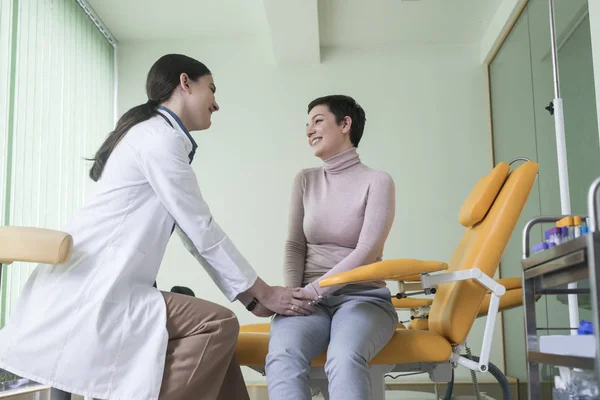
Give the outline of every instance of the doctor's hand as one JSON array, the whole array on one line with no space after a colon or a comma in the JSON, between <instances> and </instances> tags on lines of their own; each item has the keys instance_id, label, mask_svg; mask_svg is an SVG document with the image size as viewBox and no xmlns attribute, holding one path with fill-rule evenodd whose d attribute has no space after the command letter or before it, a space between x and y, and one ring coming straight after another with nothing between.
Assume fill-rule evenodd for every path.
<instances>
[{"instance_id":1,"label":"doctor's hand","mask_svg":"<svg viewBox=\"0 0 600 400\"><path fill-rule=\"evenodd\" d=\"M252 311L253 314L258 317L265 318L271 317L275 313L260 304L257 304L255 308Z\"/></svg>"},{"instance_id":2,"label":"doctor's hand","mask_svg":"<svg viewBox=\"0 0 600 400\"><path fill-rule=\"evenodd\" d=\"M273 286L270 291L270 295L262 303L262 305L278 314L289 316L299 316L312 314L315 310L314 303L318 298L317 296L299 288L289 288L277 286Z\"/></svg>"},{"instance_id":3,"label":"doctor's hand","mask_svg":"<svg viewBox=\"0 0 600 400\"><path fill-rule=\"evenodd\" d=\"M256 281L246 292L240 294L238 298L243 299L255 297L261 306L273 312L281 315L292 316L308 315L314 312L314 304L318 299L317 293L311 293L302 289L289 288L278 286L270 286L258 277Z\"/></svg>"}]
</instances>

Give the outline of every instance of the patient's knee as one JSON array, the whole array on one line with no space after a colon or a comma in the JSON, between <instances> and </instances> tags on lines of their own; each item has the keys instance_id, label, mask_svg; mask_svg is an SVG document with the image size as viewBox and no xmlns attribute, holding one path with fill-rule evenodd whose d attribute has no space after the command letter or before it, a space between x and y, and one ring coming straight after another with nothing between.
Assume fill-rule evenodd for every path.
<instances>
[{"instance_id":1,"label":"patient's knee","mask_svg":"<svg viewBox=\"0 0 600 400\"><path fill-rule=\"evenodd\" d=\"M267 362L272 361L282 361L286 360L291 361L297 360L306 362L306 356L298 344L287 340L285 340L275 344L271 343L269 347L269 351L267 357Z\"/></svg>"},{"instance_id":2,"label":"patient's knee","mask_svg":"<svg viewBox=\"0 0 600 400\"><path fill-rule=\"evenodd\" d=\"M326 364L325 365L325 371L328 375L331 373L336 373L355 370L358 369L368 369L368 362L365 357L358 352L347 348L341 349L332 351L328 351Z\"/></svg>"}]
</instances>

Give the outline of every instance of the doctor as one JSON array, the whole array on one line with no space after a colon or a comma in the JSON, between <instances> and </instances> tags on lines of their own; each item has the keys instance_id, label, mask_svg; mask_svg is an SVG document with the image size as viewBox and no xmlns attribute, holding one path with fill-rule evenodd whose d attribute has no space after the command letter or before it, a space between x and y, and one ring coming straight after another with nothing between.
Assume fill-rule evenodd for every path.
<instances>
[{"instance_id":1,"label":"doctor","mask_svg":"<svg viewBox=\"0 0 600 400\"><path fill-rule=\"evenodd\" d=\"M90 176L96 183L84 206L78 210L64 230L72 234L75 244L71 261L65 266L39 265L30 277L5 328L0 331L0 367L24 377L68 392L100 399L131 400L166 399L249 399L235 354L239 326L235 315L228 309L201 299L173 293L164 293L152 288L169 239L176 226L185 244L230 301L239 300L257 315L306 315L313 312L313 298L299 290L269 286L260 278L213 219L207 204L203 201L196 177L190 165L197 146L189 131L208 129L211 124L211 114L219 109L215 99L216 88L211 73L205 65L187 56L170 54L159 59L148 72L146 88L149 101L126 112L96 154Z\"/></svg>"}]
</instances>

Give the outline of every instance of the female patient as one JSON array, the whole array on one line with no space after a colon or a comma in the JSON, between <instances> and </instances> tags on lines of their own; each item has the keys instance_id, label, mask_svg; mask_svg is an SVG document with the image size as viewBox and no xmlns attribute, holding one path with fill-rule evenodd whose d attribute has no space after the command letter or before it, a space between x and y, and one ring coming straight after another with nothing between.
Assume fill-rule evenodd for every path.
<instances>
[{"instance_id":1,"label":"female patient","mask_svg":"<svg viewBox=\"0 0 600 400\"><path fill-rule=\"evenodd\" d=\"M311 398L309 376L311 360L327 348L327 360L325 371L328 377L330 399L371 399L368 363L389 341L397 327L398 318L391 302L391 295L384 282L377 282L370 285L348 285L344 287L322 288L317 283L325 277L380 260L385 242L393 222L395 210L394 182L388 174L371 169L362 164L356 150L362 136L365 122L365 112L351 97L336 95L316 99L308 105L307 140L316 156L325 161L323 167L303 170L296 176L293 187L288 239L286 243L285 272L286 285L290 287L304 286L302 291L323 296L314 313L309 316L276 316L271 325L271 336L266 364L266 373L270 400L286 399L307 400Z\"/></svg>"}]
</instances>

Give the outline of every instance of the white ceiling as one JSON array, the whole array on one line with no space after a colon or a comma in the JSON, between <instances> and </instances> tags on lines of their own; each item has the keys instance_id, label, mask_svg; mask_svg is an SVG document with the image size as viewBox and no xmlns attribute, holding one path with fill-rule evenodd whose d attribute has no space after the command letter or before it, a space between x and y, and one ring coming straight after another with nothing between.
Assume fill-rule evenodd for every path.
<instances>
[{"instance_id":1,"label":"white ceiling","mask_svg":"<svg viewBox=\"0 0 600 400\"><path fill-rule=\"evenodd\" d=\"M239 36L268 34L268 27L266 21L263 0L154 0L88 0L88 2L118 42L145 40L166 39L235 37Z\"/></svg>"},{"instance_id":2,"label":"white ceiling","mask_svg":"<svg viewBox=\"0 0 600 400\"><path fill-rule=\"evenodd\" d=\"M502 0L421 0L409 1L387 0L326 0L319 2L319 20L322 46L362 46L404 43L423 43L450 44L479 43Z\"/></svg>"},{"instance_id":3,"label":"white ceiling","mask_svg":"<svg viewBox=\"0 0 600 400\"><path fill-rule=\"evenodd\" d=\"M474 44L480 42L502 0L211 0L171 0L167 2L156 0L87 0L118 42L164 39L208 39L256 36L271 39L278 63L295 62L303 58L311 62L318 61L321 47L372 47L402 43Z\"/></svg>"}]
</instances>

